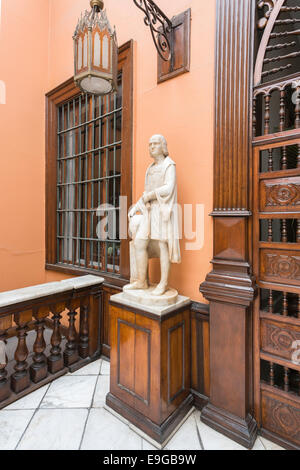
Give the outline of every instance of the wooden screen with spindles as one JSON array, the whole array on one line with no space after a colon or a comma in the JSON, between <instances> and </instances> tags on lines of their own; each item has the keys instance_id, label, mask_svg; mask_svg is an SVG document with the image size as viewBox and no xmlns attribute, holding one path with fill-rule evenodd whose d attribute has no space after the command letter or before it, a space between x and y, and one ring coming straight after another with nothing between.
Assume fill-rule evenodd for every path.
<instances>
[{"instance_id":1,"label":"wooden screen with spindles","mask_svg":"<svg viewBox=\"0 0 300 470\"><path fill-rule=\"evenodd\" d=\"M253 267L258 286L258 295L255 301L255 362L255 398L256 418L264 434L286 447L299 448L300 444L300 0L258 1L257 22L257 53L254 74L253 113L253 196Z\"/></svg>"}]
</instances>

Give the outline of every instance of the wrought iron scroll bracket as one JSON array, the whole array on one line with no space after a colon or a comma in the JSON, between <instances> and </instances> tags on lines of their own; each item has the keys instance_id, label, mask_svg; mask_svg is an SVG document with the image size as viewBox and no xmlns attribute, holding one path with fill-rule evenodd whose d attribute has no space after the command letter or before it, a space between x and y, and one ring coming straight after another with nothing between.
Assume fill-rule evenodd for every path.
<instances>
[{"instance_id":1,"label":"wrought iron scroll bracket","mask_svg":"<svg viewBox=\"0 0 300 470\"><path fill-rule=\"evenodd\" d=\"M173 27L172 22L152 0L133 0L135 4L145 15L144 22L150 29L153 40L158 53L162 60L167 61L172 60L173 54Z\"/></svg>"}]
</instances>

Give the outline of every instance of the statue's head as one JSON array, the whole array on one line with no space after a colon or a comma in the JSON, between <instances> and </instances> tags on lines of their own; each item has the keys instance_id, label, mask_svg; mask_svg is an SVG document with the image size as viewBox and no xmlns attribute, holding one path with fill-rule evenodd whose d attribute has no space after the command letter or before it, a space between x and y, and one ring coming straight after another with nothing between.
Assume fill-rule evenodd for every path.
<instances>
[{"instance_id":1,"label":"statue's head","mask_svg":"<svg viewBox=\"0 0 300 470\"><path fill-rule=\"evenodd\" d=\"M164 136L160 135L154 135L150 138L149 143L149 151L152 158L163 156L166 157L169 155L167 144L167 142Z\"/></svg>"}]
</instances>

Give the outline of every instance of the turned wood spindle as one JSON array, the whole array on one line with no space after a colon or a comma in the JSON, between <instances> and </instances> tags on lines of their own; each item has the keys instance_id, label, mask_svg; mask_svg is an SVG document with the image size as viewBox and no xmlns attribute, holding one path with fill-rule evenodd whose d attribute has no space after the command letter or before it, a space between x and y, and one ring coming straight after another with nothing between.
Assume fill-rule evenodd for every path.
<instances>
[{"instance_id":1,"label":"turned wood spindle","mask_svg":"<svg viewBox=\"0 0 300 470\"><path fill-rule=\"evenodd\" d=\"M268 219L268 242L272 242L273 240L273 223L272 219Z\"/></svg>"},{"instance_id":2,"label":"turned wood spindle","mask_svg":"<svg viewBox=\"0 0 300 470\"><path fill-rule=\"evenodd\" d=\"M300 87L298 86L297 85L296 92L296 97L295 114L295 127L296 129L300 127Z\"/></svg>"},{"instance_id":3,"label":"turned wood spindle","mask_svg":"<svg viewBox=\"0 0 300 470\"><path fill-rule=\"evenodd\" d=\"M264 119L264 133L265 135L269 134L269 130L270 130L269 126L270 122L270 93L266 93L264 97L265 106Z\"/></svg>"},{"instance_id":4,"label":"turned wood spindle","mask_svg":"<svg viewBox=\"0 0 300 470\"><path fill-rule=\"evenodd\" d=\"M27 335L28 325L32 318L32 312L30 311L14 314L14 320L18 327L17 330L17 336L18 342L14 357L16 362L14 368L16 372L12 375L11 380L11 385L12 389L15 393L19 393L28 387L30 383L29 374L28 364L26 360L29 352L27 347L26 340Z\"/></svg>"},{"instance_id":5,"label":"turned wood spindle","mask_svg":"<svg viewBox=\"0 0 300 470\"><path fill-rule=\"evenodd\" d=\"M300 144L298 144L297 159L297 168L299 168L300 166Z\"/></svg>"},{"instance_id":6,"label":"turned wood spindle","mask_svg":"<svg viewBox=\"0 0 300 470\"><path fill-rule=\"evenodd\" d=\"M271 172L273 171L273 151L274 150L270 149L268 151L268 171Z\"/></svg>"},{"instance_id":7,"label":"turned wood spindle","mask_svg":"<svg viewBox=\"0 0 300 470\"><path fill-rule=\"evenodd\" d=\"M287 294L285 291L283 294L283 316L288 316L288 299Z\"/></svg>"},{"instance_id":8,"label":"turned wood spindle","mask_svg":"<svg viewBox=\"0 0 300 470\"><path fill-rule=\"evenodd\" d=\"M285 147L282 147L282 153L281 164L281 168L282 170L286 170L287 168L287 162L288 164L287 155L287 147L283 146Z\"/></svg>"},{"instance_id":9,"label":"turned wood spindle","mask_svg":"<svg viewBox=\"0 0 300 470\"><path fill-rule=\"evenodd\" d=\"M268 309L269 313L273 313L273 292L271 289L269 292L268 307Z\"/></svg>"},{"instance_id":10,"label":"turned wood spindle","mask_svg":"<svg viewBox=\"0 0 300 470\"><path fill-rule=\"evenodd\" d=\"M285 103L285 89L282 89L280 92L280 114L279 112L280 118L280 131L284 131L285 127L286 116Z\"/></svg>"},{"instance_id":11,"label":"turned wood spindle","mask_svg":"<svg viewBox=\"0 0 300 470\"><path fill-rule=\"evenodd\" d=\"M252 124L253 128L253 138L257 137L256 136L257 130L257 118L256 114L257 110L257 96L254 96L253 101L253 120Z\"/></svg>"},{"instance_id":12,"label":"turned wood spindle","mask_svg":"<svg viewBox=\"0 0 300 470\"><path fill-rule=\"evenodd\" d=\"M0 403L9 397L11 393L10 386L9 382L7 378L7 369L6 371L7 363L7 357L5 354L5 363L1 364L0 362ZM0 341L2 341L5 345L5 341L7 336L7 330L4 330L0 331Z\"/></svg>"},{"instance_id":13,"label":"turned wood spindle","mask_svg":"<svg viewBox=\"0 0 300 470\"><path fill-rule=\"evenodd\" d=\"M273 386L275 385L275 378L274 363L270 362L270 385Z\"/></svg>"},{"instance_id":14,"label":"turned wood spindle","mask_svg":"<svg viewBox=\"0 0 300 470\"><path fill-rule=\"evenodd\" d=\"M31 379L35 384L46 378L48 374L47 361L44 352L46 348L46 343L44 337L45 324L45 320L44 316L47 316L49 312L48 308L44 314L43 308L41 312L38 311L34 313L34 317L36 320L35 324L36 336L35 342L33 346L34 355L33 356L33 363L30 368L30 373Z\"/></svg>"},{"instance_id":15,"label":"turned wood spindle","mask_svg":"<svg viewBox=\"0 0 300 470\"><path fill-rule=\"evenodd\" d=\"M52 346L50 350L50 355L48 358L48 365L49 371L53 374L63 369L64 364L63 363L63 357L61 353L61 345L62 337L60 329L61 324L60 320L62 318L60 314L64 309L64 307L51 307L51 311L53 314L52 321L53 319L53 332L51 338L51 344Z\"/></svg>"},{"instance_id":16,"label":"turned wood spindle","mask_svg":"<svg viewBox=\"0 0 300 470\"><path fill-rule=\"evenodd\" d=\"M287 221L286 219L282 219L281 222L281 240L283 243L287 243L288 241L287 225Z\"/></svg>"},{"instance_id":17,"label":"turned wood spindle","mask_svg":"<svg viewBox=\"0 0 300 470\"><path fill-rule=\"evenodd\" d=\"M290 388L289 381L289 371L288 367L284 367L284 390L285 392L289 392Z\"/></svg>"},{"instance_id":18,"label":"turned wood spindle","mask_svg":"<svg viewBox=\"0 0 300 470\"><path fill-rule=\"evenodd\" d=\"M73 364L77 361L79 357L77 349L76 338L77 340L77 334L75 326L76 318L77 313L76 310L70 310L68 314L69 320L69 325L66 337L67 337L67 341L64 353L64 362L66 366L69 366Z\"/></svg>"},{"instance_id":19,"label":"turned wood spindle","mask_svg":"<svg viewBox=\"0 0 300 470\"><path fill-rule=\"evenodd\" d=\"M87 304L83 304L80 308L80 325L79 346L79 354L81 358L85 358L89 356L89 333L88 316L89 308Z\"/></svg>"},{"instance_id":20,"label":"turned wood spindle","mask_svg":"<svg viewBox=\"0 0 300 470\"><path fill-rule=\"evenodd\" d=\"M297 243L300 243L300 219L297 219L297 224L296 235L296 239Z\"/></svg>"},{"instance_id":21,"label":"turned wood spindle","mask_svg":"<svg viewBox=\"0 0 300 470\"><path fill-rule=\"evenodd\" d=\"M298 310L297 308L298 312L296 313L298 313L298 317L300 320L300 293L298 296Z\"/></svg>"}]
</instances>

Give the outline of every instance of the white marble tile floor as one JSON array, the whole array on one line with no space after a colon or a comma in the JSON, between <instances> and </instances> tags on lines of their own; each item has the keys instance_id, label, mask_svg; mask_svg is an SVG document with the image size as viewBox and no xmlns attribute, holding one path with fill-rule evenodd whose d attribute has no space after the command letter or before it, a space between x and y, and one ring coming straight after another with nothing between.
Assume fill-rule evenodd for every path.
<instances>
[{"instance_id":1,"label":"white marble tile floor","mask_svg":"<svg viewBox=\"0 0 300 470\"><path fill-rule=\"evenodd\" d=\"M156 450L152 443L142 437L123 419L119 419L105 408L105 397L109 390L109 383L110 365L106 360L101 359L71 374L62 377L23 398L0 411L0 450ZM197 409L189 417L166 445L165 450L246 450L241 446L213 430L200 421L200 413ZM281 450L279 446L259 436L253 450Z\"/></svg>"}]
</instances>

